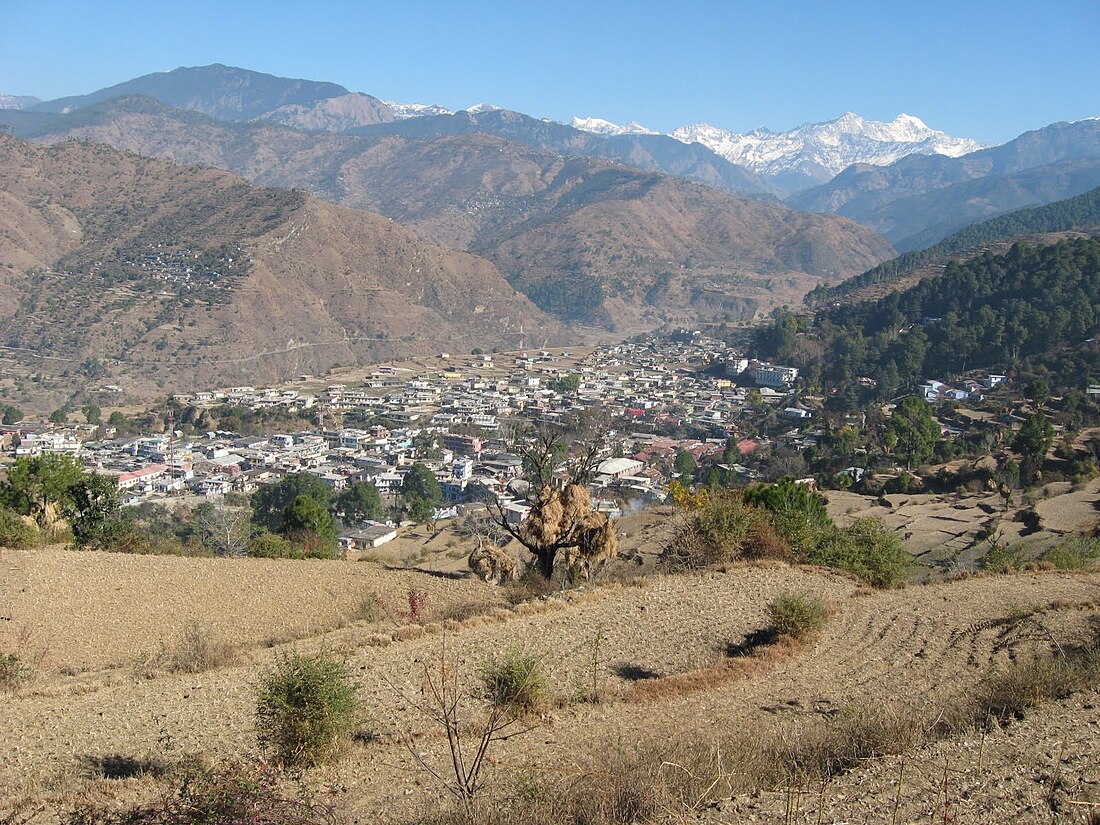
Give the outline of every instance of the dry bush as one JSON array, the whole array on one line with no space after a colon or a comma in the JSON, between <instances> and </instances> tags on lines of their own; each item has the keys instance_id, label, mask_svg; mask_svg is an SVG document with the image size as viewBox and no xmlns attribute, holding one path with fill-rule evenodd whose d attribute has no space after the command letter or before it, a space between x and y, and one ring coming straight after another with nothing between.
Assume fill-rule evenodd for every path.
<instances>
[{"instance_id":1,"label":"dry bush","mask_svg":"<svg viewBox=\"0 0 1100 825\"><path fill-rule=\"evenodd\" d=\"M535 568L528 566L521 574L517 580L508 582L501 587L506 600L513 606L545 598L559 592L561 588L559 584L540 575Z\"/></svg>"},{"instance_id":2,"label":"dry bush","mask_svg":"<svg viewBox=\"0 0 1100 825\"><path fill-rule=\"evenodd\" d=\"M256 711L256 732L260 748L287 766L312 766L332 760L338 755L359 723L360 711L357 688L345 663L322 651L312 657L293 652L280 656L273 667L262 675L257 686Z\"/></svg>"},{"instance_id":3,"label":"dry bush","mask_svg":"<svg viewBox=\"0 0 1100 825\"><path fill-rule=\"evenodd\" d=\"M30 678L31 668L15 653L0 654L0 692L13 692Z\"/></svg>"},{"instance_id":4,"label":"dry bush","mask_svg":"<svg viewBox=\"0 0 1100 825\"><path fill-rule=\"evenodd\" d=\"M478 673L485 699L493 706L507 709L516 713L530 713L546 705L549 695L549 684L543 668L543 657L520 648L514 648L500 656L483 662Z\"/></svg>"},{"instance_id":5,"label":"dry bush","mask_svg":"<svg viewBox=\"0 0 1100 825\"><path fill-rule=\"evenodd\" d=\"M168 649L165 661L167 669L173 672L188 673L198 673L223 667L231 666L239 662L239 654L236 646L222 639L215 637L211 631L196 620L186 626L172 647Z\"/></svg>"},{"instance_id":6,"label":"dry bush","mask_svg":"<svg viewBox=\"0 0 1100 825\"><path fill-rule=\"evenodd\" d=\"M448 621L463 622L475 617L483 615L494 609L496 605L482 601L471 599L440 605L435 612L436 620L442 622Z\"/></svg>"},{"instance_id":7,"label":"dry bush","mask_svg":"<svg viewBox=\"0 0 1100 825\"><path fill-rule=\"evenodd\" d=\"M59 816L61 825L198 825L202 823L232 825L336 825L335 805L319 798L302 785L298 785L295 793L289 794L282 787L282 775L266 763L233 763L211 766L195 762L183 765L175 771L160 796L151 803L124 808L113 808L100 803L83 803Z\"/></svg>"},{"instance_id":8,"label":"dry bush","mask_svg":"<svg viewBox=\"0 0 1100 825\"><path fill-rule=\"evenodd\" d=\"M785 636L801 641L816 635L824 627L827 614L824 602L817 595L798 593L783 593L768 604L766 608L772 627L779 636Z\"/></svg>"}]
</instances>

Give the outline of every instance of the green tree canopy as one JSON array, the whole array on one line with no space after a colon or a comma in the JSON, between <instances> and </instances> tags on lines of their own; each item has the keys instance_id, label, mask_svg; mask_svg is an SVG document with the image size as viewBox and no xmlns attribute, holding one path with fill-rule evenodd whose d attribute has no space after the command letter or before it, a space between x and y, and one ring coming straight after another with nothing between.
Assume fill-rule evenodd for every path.
<instances>
[{"instance_id":1,"label":"green tree canopy","mask_svg":"<svg viewBox=\"0 0 1100 825\"><path fill-rule=\"evenodd\" d=\"M1034 470L1041 466L1043 460L1053 443L1054 437L1054 431L1053 426L1042 411L1038 410L1028 417L1013 441L1013 448L1023 456L1027 476L1029 480L1034 476Z\"/></svg>"},{"instance_id":2,"label":"green tree canopy","mask_svg":"<svg viewBox=\"0 0 1100 825\"><path fill-rule=\"evenodd\" d=\"M402 496L406 509L413 520L418 522L429 520L435 509L443 500L441 488L433 472L425 465L418 462L413 465L404 477L402 485Z\"/></svg>"},{"instance_id":3,"label":"green tree canopy","mask_svg":"<svg viewBox=\"0 0 1100 825\"><path fill-rule=\"evenodd\" d=\"M293 541L303 546L306 556L330 558L336 556L337 536L333 520L327 509L314 499L307 495L298 495L286 509L283 515L282 532Z\"/></svg>"},{"instance_id":4,"label":"green tree canopy","mask_svg":"<svg viewBox=\"0 0 1100 825\"><path fill-rule=\"evenodd\" d=\"M688 481L692 479L697 468L697 465L694 456L688 451L683 449L679 449L676 454L675 461L675 468L682 478Z\"/></svg>"},{"instance_id":5,"label":"green tree canopy","mask_svg":"<svg viewBox=\"0 0 1100 825\"><path fill-rule=\"evenodd\" d=\"M265 485L254 493L251 500L253 523L274 532L282 532L284 513L294 500L299 496L305 496L313 500L324 510L328 511L332 500L332 490L323 480L309 473L302 472L288 475L278 483Z\"/></svg>"},{"instance_id":6,"label":"green tree canopy","mask_svg":"<svg viewBox=\"0 0 1100 825\"><path fill-rule=\"evenodd\" d=\"M0 423L7 425L11 425L21 421L24 417L23 411L11 405L0 405Z\"/></svg>"},{"instance_id":7,"label":"green tree canopy","mask_svg":"<svg viewBox=\"0 0 1100 825\"><path fill-rule=\"evenodd\" d=\"M895 454L904 459L908 469L930 459L934 453L935 446L941 434L940 427L933 416L928 403L918 396L908 396L901 400L893 412L886 426L887 440L892 443Z\"/></svg>"},{"instance_id":8,"label":"green tree canopy","mask_svg":"<svg viewBox=\"0 0 1100 825\"><path fill-rule=\"evenodd\" d=\"M345 522L351 524L360 524L367 521L378 520L384 515L384 506L379 491L373 483L363 482L352 485L341 492L336 501L336 510L341 514Z\"/></svg>"},{"instance_id":9,"label":"green tree canopy","mask_svg":"<svg viewBox=\"0 0 1100 825\"><path fill-rule=\"evenodd\" d=\"M82 474L81 478L68 490L63 510L69 520L75 543L78 547L85 548L91 547L108 548L128 531L129 525L127 514L122 508L116 479L98 474Z\"/></svg>"},{"instance_id":10,"label":"green tree canopy","mask_svg":"<svg viewBox=\"0 0 1100 825\"><path fill-rule=\"evenodd\" d=\"M44 455L18 458L8 469L6 482L0 487L0 498L9 506L21 514L34 516L41 526L45 525L51 506L59 509L69 502L69 492L85 475L81 464L76 458L56 454Z\"/></svg>"},{"instance_id":11,"label":"green tree canopy","mask_svg":"<svg viewBox=\"0 0 1100 825\"><path fill-rule=\"evenodd\" d=\"M93 404L89 404L82 409L85 419L88 424L100 424L102 415L101 408Z\"/></svg>"},{"instance_id":12,"label":"green tree canopy","mask_svg":"<svg viewBox=\"0 0 1100 825\"><path fill-rule=\"evenodd\" d=\"M60 425L68 423L68 412L63 406L51 412L48 418L49 422Z\"/></svg>"}]
</instances>

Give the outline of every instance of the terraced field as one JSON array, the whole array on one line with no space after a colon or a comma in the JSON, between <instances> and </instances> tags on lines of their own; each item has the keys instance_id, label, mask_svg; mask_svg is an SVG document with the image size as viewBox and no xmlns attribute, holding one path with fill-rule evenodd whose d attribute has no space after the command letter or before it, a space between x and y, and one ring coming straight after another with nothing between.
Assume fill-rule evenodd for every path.
<instances>
[{"instance_id":1,"label":"terraced field","mask_svg":"<svg viewBox=\"0 0 1100 825\"><path fill-rule=\"evenodd\" d=\"M1037 573L963 580L873 593L847 578L812 569L759 565L689 576L653 576L508 607L499 590L472 580L381 568L374 564L111 556L50 550L33 553L2 552L0 567L4 613L0 641L5 648L47 639L38 678L15 694L0 696L0 788L30 790L43 799L68 799L90 780L101 794L139 794L148 780L97 780L94 767L114 755L140 760L169 750L231 757L253 749L252 706L255 675L287 645L328 648L346 656L361 685L371 737L314 779L342 786L341 803L352 815L395 822L440 798L440 788L411 758L403 740L412 739L419 755L430 761L445 757L444 740L414 707L425 675L445 656L471 688L479 662L519 644L543 655L557 701L530 734L501 744L494 753L494 771L501 778L523 771L561 776L597 766L608 752L683 737L696 741L716 740L734 730L762 730L832 717L848 708L890 702L925 710L966 695L988 671L1059 640L1084 635L1100 613L1100 574ZM676 689L657 694L640 693L637 686L720 664L766 624L765 604L787 590L823 596L833 611L825 630L813 644L789 655L769 657L702 690ZM151 652L172 647L190 621L239 646L237 662L199 674L176 674L147 665ZM409 588L429 593L421 621L403 614ZM605 699L597 704L570 700L594 682Z\"/></svg>"}]
</instances>

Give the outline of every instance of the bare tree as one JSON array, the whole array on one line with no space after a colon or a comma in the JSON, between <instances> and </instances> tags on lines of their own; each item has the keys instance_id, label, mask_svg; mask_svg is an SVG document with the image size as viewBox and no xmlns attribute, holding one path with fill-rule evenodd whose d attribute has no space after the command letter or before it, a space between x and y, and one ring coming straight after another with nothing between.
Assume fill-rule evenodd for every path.
<instances>
[{"instance_id":1,"label":"bare tree","mask_svg":"<svg viewBox=\"0 0 1100 825\"><path fill-rule=\"evenodd\" d=\"M200 504L196 511L202 543L214 549L216 555L231 556L240 556L246 554L250 536L250 525L248 512L245 508L228 506L222 501L211 501Z\"/></svg>"},{"instance_id":2,"label":"bare tree","mask_svg":"<svg viewBox=\"0 0 1100 825\"><path fill-rule=\"evenodd\" d=\"M404 738L407 749L415 761L463 805L468 815L472 814L475 797L483 785L487 757L494 744L530 732L538 723L530 724L506 704L491 704L480 721L466 705L460 689L457 668L447 660L445 638L438 662L438 674L424 664L420 700L405 698L406 702L446 734L449 766L443 767L434 766L409 735Z\"/></svg>"},{"instance_id":3,"label":"bare tree","mask_svg":"<svg viewBox=\"0 0 1100 825\"><path fill-rule=\"evenodd\" d=\"M518 525L512 523L502 503L498 500L495 506L495 521L510 535L522 544L535 558L538 571L547 579L552 578L559 552L566 557L571 571L589 573L592 564L602 559L613 557L617 552L617 538L608 516L594 511L587 486L596 469L605 438L603 433L573 443L576 452L570 456L570 443L561 429L545 428L536 432L533 438L517 444L515 448L523 462L530 489L527 499L531 509L525 521Z\"/></svg>"}]
</instances>

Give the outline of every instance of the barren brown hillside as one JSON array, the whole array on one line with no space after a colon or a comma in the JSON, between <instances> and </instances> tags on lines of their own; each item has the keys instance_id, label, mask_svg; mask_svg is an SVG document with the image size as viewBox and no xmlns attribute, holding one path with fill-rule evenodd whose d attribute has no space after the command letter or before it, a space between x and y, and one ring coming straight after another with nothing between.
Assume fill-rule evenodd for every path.
<instances>
[{"instance_id":1,"label":"barren brown hillside","mask_svg":"<svg viewBox=\"0 0 1100 825\"><path fill-rule=\"evenodd\" d=\"M70 138L103 142L148 155L227 168L265 186L304 187L326 199L390 216L431 242L472 251L496 263L507 278L558 315L630 329L686 317L751 317L753 311L791 302L822 281L832 283L870 268L893 253L888 243L872 231L835 216L809 214L738 197L704 186L594 158L565 157L480 133L418 141L396 136L366 137L308 134L266 125L226 124L172 109L146 98L123 98L65 115L20 114L16 133L44 143Z\"/></svg>"},{"instance_id":2,"label":"barren brown hillside","mask_svg":"<svg viewBox=\"0 0 1100 825\"><path fill-rule=\"evenodd\" d=\"M522 320L552 339L561 329L505 281L485 260L425 244L386 218L328 204L299 192L258 188L219 170L187 167L122 153L105 146L69 143L43 148L5 137L0 143L0 191L4 191L0 267L5 286L0 313L7 354L74 378L121 384L137 396L213 384L276 381L304 372L409 354L506 343Z\"/></svg>"}]
</instances>

